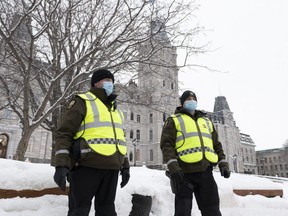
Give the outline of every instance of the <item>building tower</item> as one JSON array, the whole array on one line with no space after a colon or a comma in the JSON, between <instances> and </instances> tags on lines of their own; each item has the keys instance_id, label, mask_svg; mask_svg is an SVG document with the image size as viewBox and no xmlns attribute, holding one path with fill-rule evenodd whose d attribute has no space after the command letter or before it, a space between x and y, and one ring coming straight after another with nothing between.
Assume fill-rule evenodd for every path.
<instances>
[{"instance_id":1,"label":"building tower","mask_svg":"<svg viewBox=\"0 0 288 216\"><path fill-rule=\"evenodd\" d=\"M236 125L233 114L230 109L227 101L224 96L217 96L215 100L213 113L208 114L214 124L219 136L219 139L222 144L226 157L226 159L230 165L230 169L234 172L239 173L243 173L256 174L257 172L256 160L255 145L249 134L240 133L240 131Z\"/></svg>"},{"instance_id":2,"label":"building tower","mask_svg":"<svg viewBox=\"0 0 288 216\"><path fill-rule=\"evenodd\" d=\"M233 113L230 109L227 101L224 96L219 96L215 98L214 109L211 118L219 135L219 139L222 144L226 157L226 159L230 165L230 169L235 172L242 172L243 170L242 159L240 149L240 133L238 128L234 120Z\"/></svg>"},{"instance_id":3,"label":"building tower","mask_svg":"<svg viewBox=\"0 0 288 216\"><path fill-rule=\"evenodd\" d=\"M178 75L177 60L176 47L172 46L165 30L165 26L161 28L162 23L160 19L151 22L151 34L153 34L153 40L146 43L144 47L139 50L141 56L145 56L152 51L152 55L149 64L140 63L138 72L139 74L138 84L140 89L149 94L149 99L150 105L159 110L169 112L166 114L172 114L174 111L177 104L178 92Z\"/></svg>"},{"instance_id":4,"label":"building tower","mask_svg":"<svg viewBox=\"0 0 288 216\"><path fill-rule=\"evenodd\" d=\"M176 48L171 45L162 22L158 19L150 23L150 28L148 33L152 35L153 40L147 41L145 45L139 48L139 56L145 58L149 57L149 64L139 61L138 78L137 82L131 81L125 91L118 95L123 98L123 102L118 106L123 110L125 119L125 131L128 149L129 160L131 165L140 165L145 164L149 167L154 168L162 168L163 157L160 147L160 141L163 124L166 118L173 113L178 103L178 73Z\"/></svg>"}]
</instances>

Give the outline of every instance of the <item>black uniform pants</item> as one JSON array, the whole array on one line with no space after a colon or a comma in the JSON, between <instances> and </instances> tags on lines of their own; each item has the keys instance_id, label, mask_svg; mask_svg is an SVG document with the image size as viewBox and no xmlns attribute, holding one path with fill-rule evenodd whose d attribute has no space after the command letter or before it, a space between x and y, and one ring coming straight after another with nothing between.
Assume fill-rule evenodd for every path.
<instances>
[{"instance_id":1,"label":"black uniform pants","mask_svg":"<svg viewBox=\"0 0 288 216\"><path fill-rule=\"evenodd\" d=\"M75 216L88 216L90 211L92 198L94 197L95 216L116 216L115 205L115 198L117 186L119 171L115 170L105 170L86 167L77 167L71 174L70 186L69 197L69 210L68 215Z\"/></svg>"},{"instance_id":2,"label":"black uniform pants","mask_svg":"<svg viewBox=\"0 0 288 216\"><path fill-rule=\"evenodd\" d=\"M193 173L185 174L186 180L193 185L193 189L191 186L183 185L179 193L175 194L175 216L191 216L192 204L193 193L194 193L198 207L201 212L202 216L222 216L219 207L219 199L218 188L213 176L212 172L212 168L208 168L207 171L197 173Z\"/></svg>"}]
</instances>

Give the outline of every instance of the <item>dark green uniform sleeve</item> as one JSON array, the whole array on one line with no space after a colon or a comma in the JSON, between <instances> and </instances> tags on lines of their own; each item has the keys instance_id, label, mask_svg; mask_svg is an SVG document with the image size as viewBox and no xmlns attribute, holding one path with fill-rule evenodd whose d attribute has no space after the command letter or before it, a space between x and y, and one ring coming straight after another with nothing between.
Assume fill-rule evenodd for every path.
<instances>
[{"instance_id":1,"label":"dark green uniform sleeve","mask_svg":"<svg viewBox=\"0 0 288 216\"><path fill-rule=\"evenodd\" d=\"M218 134L213 124L212 123L213 127L212 135L213 145L214 149L218 156L218 161L225 160L226 158L222 145L218 138Z\"/></svg>"},{"instance_id":2,"label":"dark green uniform sleeve","mask_svg":"<svg viewBox=\"0 0 288 216\"><path fill-rule=\"evenodd\" d=\"M124 157L124 161L122 165L122 168L130 168L130 166L127 155Z\"/></svg>"},{"instance_id":3,"label":"dark green uniform sleeve","mask_svg":"<svg viewBox=\"0 0 288 216\"><path fill-rule=\"evenodd\" d=\"M56 154L55 157L56 161L55 165L58 166L65 166L70 167L70 159L69 154L67 154L73 141L73 139L78 130L80 125L84 118L86 113L86 105L84 100L77 96L70 101L58 127L56 132L55 143L56 141L55 150Z\"/></svg>"},{"instance_id":4,"label":"dark green uniform sleeve","mask_svg":"<svg viewBox=\"0 0 288 216\"><path fill-rule=\"evenodd\" d=\"M165 123L163 127L160 144L160 147L162 151L163 157L163 162L166 163L170 160L177 159L177 155L175 150L176 136L176 131L177 133L173 119L170 116Z\"/></svg>"}]
</instances>

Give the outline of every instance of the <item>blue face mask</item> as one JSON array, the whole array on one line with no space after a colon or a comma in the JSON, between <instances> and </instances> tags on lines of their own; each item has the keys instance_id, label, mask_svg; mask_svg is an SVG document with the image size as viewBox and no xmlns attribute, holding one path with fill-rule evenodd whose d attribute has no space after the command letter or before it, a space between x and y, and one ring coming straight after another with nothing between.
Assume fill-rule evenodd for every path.
<instances>
[{"instance_id":1,"label":"blue face mask","mask_svg":"<svg viewBox=\"0 0 288 216\"><path fill-rule=\"evenodd\" d=\"M112 82L104 81L103 84L103 89L105 89L107 96L110 96L112 94L113 90L113 86L114 86Z\"/></svg>"},{"instance_id":2,"label":"blue face mask","mask_svg":"<svg viewBox=\"0 0 288 216\"><path fill-rule=\"evenodd\" d=\"M197 106L197 101L193 100L188 100L190 101L186 101L183 106L183 107L191 112L192 111L196 110Z\"/></svg>"}]
</instances>

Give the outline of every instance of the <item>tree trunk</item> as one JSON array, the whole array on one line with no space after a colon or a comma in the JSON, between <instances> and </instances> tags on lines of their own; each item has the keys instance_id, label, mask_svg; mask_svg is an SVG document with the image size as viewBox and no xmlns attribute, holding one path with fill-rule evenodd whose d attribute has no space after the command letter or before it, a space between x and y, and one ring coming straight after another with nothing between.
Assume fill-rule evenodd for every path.
<instances>
[{"instance_id":1,"label":"tree trunk","mask_svg":"<svg viewBox=\"0 0 288 216\"><path fill-rule=\"evenodd\" d=\"M24 132L18 144L15 155L13 157L14 160L24 161L25 159L25 154L28 147L29 141L32 134L33 133L28 130L27 132Z\"/></svg>"},{"instance_id":2,"label":"tree trunk","mask_svg":"<svg viewBox=\"0 0 288 216\"><path fill-rule=\"evenodd\" d=\"M51 154L51 158L50 165L54 167L55 167L55 143L56 145L55 140L56 131L54 130L52 130L52 144L51 148L52 146Z\"/></svg>"}]
</instances>

